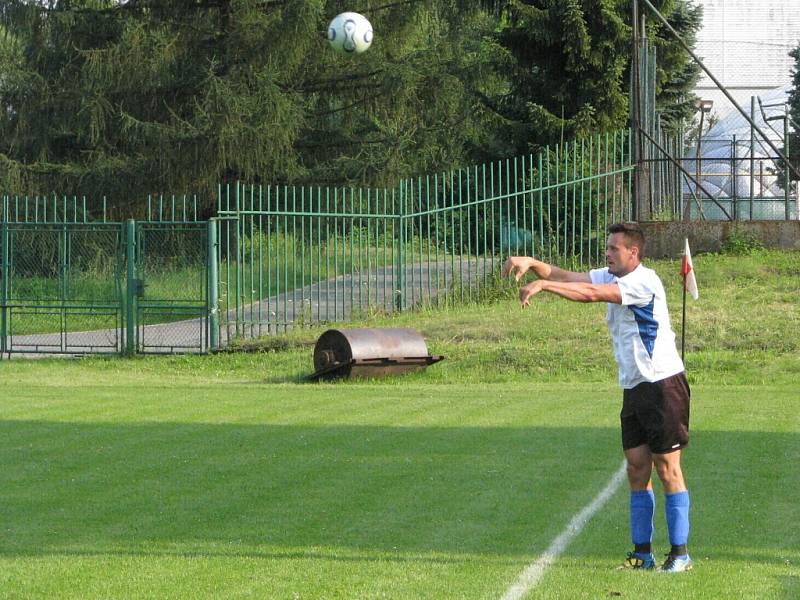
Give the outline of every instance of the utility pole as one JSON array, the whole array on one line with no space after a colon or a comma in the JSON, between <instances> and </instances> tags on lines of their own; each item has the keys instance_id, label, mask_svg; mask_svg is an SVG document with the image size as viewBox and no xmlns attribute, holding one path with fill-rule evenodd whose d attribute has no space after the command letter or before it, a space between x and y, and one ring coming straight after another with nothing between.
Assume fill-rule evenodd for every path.
<instances>
[{"instance_id":1,"label":"utility pole","mask_svg":"<svg viewBox=\"0 0 800 600\"><path fill-rule=\"evenodd\" d=\"M643 103L642 92L641 69L642 50L646 41L644 14L639 12L639 0L632 0L632 11L631 20L633 36L632 43L632 57L631 120L632 142L632 157L634 165L633 190L634 221L646 221L651 219L651 205L648 169L644 160L644 148L642 132L646 118L642 109Z\"/></svg>"}]
</instances>

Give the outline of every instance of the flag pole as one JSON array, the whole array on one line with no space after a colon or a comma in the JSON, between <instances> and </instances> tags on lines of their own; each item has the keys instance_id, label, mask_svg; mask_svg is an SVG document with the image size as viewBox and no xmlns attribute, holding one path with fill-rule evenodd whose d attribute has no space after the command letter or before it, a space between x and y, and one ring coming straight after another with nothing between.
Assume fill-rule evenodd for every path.
<instances>
[{"instance_id":1,"label":"flag pole","mask_svg":"<svg viewBox=\"0 0 800 600\"><path fill-rule=\"evenodd\" d=\"M681 272L683 280L682 309L681 353L681 359L683 362L685 355L686 310L686 297L689 285L691 283L691 294L694 299L698 298L697 286L691 259L691 255L689 247L688 238L685 238L684 245L684 252L681 263Z\"/></svg>"},{"instance_id":2,"label":"flag pole","mask_svg":"<svg viewBox=\"0 0 800 600\"><path fill-rule=\"evenodd\" d=\"M687 292L686 287L686 279L687 275L685 272L682 276L683 281L682 304L682 320L681 343L681 359L684 363L685 345L686 317L686 296Z\"/></svg>"}]
</instances>

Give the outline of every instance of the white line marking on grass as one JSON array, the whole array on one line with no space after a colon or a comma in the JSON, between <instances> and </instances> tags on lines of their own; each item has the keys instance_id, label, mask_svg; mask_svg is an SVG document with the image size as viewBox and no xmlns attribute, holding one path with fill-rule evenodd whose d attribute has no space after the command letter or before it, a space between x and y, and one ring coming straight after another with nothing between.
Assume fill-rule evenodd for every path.
<instances>
[{"instance_id":1,"label":"white line marking on grass","mask_svg":"<svg viewBox=\"0 0 800 600\"><path fill-rule=\"evenodd\" d=\"M622 465L606 486L592 501L573 517L568 525L553 541L543 554L523 571L515 583L502 595L502 600L519 600L533 588L537 585L546 571L564 551L571 542L582 530L586 524L601 507L614 495L621 484L626 478L626 464L624 460Z\"/></svg>"}]
</instances>

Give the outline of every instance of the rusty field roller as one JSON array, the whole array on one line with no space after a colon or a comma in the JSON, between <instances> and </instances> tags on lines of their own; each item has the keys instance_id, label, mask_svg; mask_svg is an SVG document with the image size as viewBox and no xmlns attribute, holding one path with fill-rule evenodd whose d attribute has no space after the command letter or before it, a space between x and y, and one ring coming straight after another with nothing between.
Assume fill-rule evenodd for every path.
<instances>
[{"instance_id":1,"label":"rusty field roller","mask_svg":"<svg viewBox=\"0 0 800 600\"><path fill-rule=\"evenodd\" d=\"M314 351L314 364L315 372L310 378L314 380L358 377L367 378L401 374L420 369L443 360L443 356L430 356L425 341L419 332L410 328L360 328L358 329L332 329L325 332L317 340Z\"/></svg>"}]
</instances>

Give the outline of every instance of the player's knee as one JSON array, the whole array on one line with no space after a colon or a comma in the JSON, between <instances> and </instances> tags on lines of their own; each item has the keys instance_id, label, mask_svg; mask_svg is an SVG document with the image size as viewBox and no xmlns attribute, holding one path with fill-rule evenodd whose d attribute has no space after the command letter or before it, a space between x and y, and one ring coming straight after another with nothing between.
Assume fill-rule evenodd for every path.
<instances>
[{"instance_id":1,"label":"player's knee","mask_svg":"<svg viewBox=\"0 0 800 600\"><path fill-rule=\"evenodd\" d=\"M643 464L627 461L627 473L628 479L632 487L644 487L649 481L651 476L652 468L652 464Z\"/></svg>"},{"instance_id":2,"label":"player's knee","mask_svg":"<svg viewBox=\"0 0 800 600\"><path fill-rule=\"evenodd\" d=\"M664 484L677 484L682 482L683 480L681 468L679 463L668 463L664 462L662 463L657 463L656 467L659 478Z\"/></svg>"}]
</instances>

